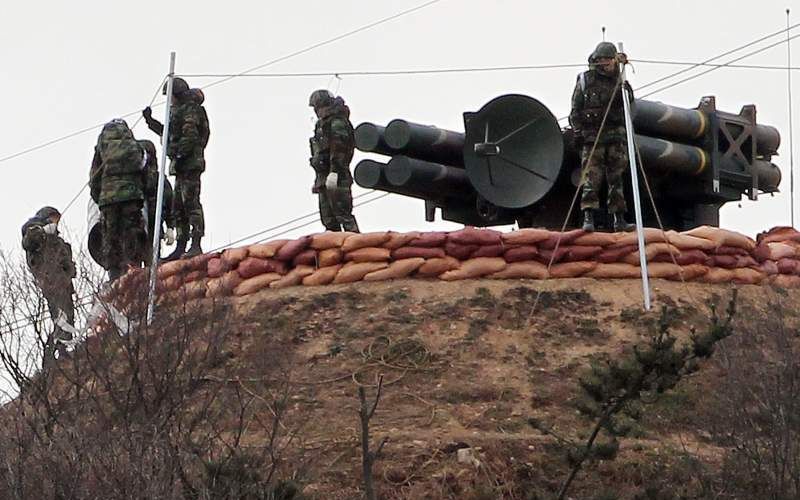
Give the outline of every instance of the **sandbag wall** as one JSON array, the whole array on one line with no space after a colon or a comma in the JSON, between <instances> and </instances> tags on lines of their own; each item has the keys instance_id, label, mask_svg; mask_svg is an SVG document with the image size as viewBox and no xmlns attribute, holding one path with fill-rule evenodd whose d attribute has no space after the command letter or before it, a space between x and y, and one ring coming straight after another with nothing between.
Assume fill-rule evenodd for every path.
<instances>
[{"instance_id":1,"label":"sandbag wall","mask_svg":"<svg viewBox=\"0 0 800 500\"><path fill-rule=\"evenodd\" d=\"M181 296L192 298L248 295L266 288L276 289L292 286L315 286L363 281L380 281L412 277L451 281L475 278L503 279L594 278L640 278L641 272L636 233L588 233L578 230L561 233L540 229L526 229L504 233L493 230L468 227L454 232L430 232L320 233L292 240L277 240L163 264L158 270L159 290L163 292L180 292ZM700 282L754 284L770 281L782 286L800 286L800 233L790 228L777 228L758 236L758 241L732 231L705 226L681 233L647 228L645 232L645 250L650 277Z\"/></svg>"}]
</instances>

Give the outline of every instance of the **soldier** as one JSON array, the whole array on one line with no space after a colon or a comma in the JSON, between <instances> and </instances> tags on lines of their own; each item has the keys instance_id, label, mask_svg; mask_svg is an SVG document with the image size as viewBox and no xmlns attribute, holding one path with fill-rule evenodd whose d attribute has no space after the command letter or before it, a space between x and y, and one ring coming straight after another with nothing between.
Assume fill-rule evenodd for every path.
<instances>
[{"instance_id":1,"label":"soldier","mask_svg":"<svg viewBox=\"0 0 800 500\"><path fill-rule=\"evenodd\" d=\"M146 154L146 179L145 194L147 218L147 232L149 245L144 245L142 260L147 266L151 259L151 251L152 240L155 233L155 220L157 204L157 196L159 172L156 148L152 141L146 140L137 140ZM165 177L162 204L162 220L168 229L161 232L162 239L170 246L175 242L175 222L172 214L173 190L169 181Z\"/></svg>"},{"instance_id":2,"label":"soldier","mask_svg":"<svg viewBox=\"0 0 800 500\"><path fill-rule=\"evenodd\" d=\"M28 220L22 227L22 245L26 253L26 260L29 268L48 305L50 316L55 325L53 334L46 340L43 365L48 366L55 358L55 351L58 350L60 356L66 355L66 347L58 340L69 341L73 337L59 325L59 318L74 326L73 284L72 279L76 277L76 269L72 256L71 246L59 236L58 225L61 215L57 209L47 206L39 210L34 217Z\"/></svg>"},{"instance_id":3,"label":"soldier","mask_svg":"<svg viewBox=\"0 0 800 500\"><path fill-rule=\"evenodd\" d=\"M174 78L171 101L174 106L171 113L168 146L168 155L171 160L169 174L175 176L173 211L177 227L177 247L165 260L172 260L202 254L201 241L204 234L204 217L202 205L200 201L201 183L201 175L205 169L204 149L207 145L210 133L207 114L203 106L204 96L200 89L190 89L186 81L180 78ZM143 110L143 116L150 129L161 137L163 133L163 124L153 118L151 109L148 107ZM192 242L190 249L186 252L186 245L191 235ZM162 91L166 95L167 86Z\"/></svg>"},{"instance_id":4,"label":"soldier","mask_svg":"<svg viewBox=\"0 0 800 500\"><path fill-rule=\"evenodd\" d=\"M316 173L315 181L311 191L318 194L321 221L328 231L344 231L360 232L356 220L352 213L352 197L350 189L353 181L349 166L353 156L355 143L353 127L349 119L349 109L340 96L335 98L328 90L316 90L310 95L309 106L313 107L317 117L314 136L310 139L311 155L310 162Z\"/></svg>"},{"instance_id":5,"label":"soldier","mask_svg":"<svg viewBox=\"0 0 800 500\"><path fill-rule=\"evenodd\" d=\"M98 137L90 175L90 186L92 199L97 203L103 215L103 253L110 280L115 280L141 258L141 247L147 242L142 212L146 179L144 151L133 136L125 121L117 119L106 124Z\"/></svg>"},{"instance_id":6,"label":"soldier","mask_svg":"<svg viewBox=\"0 0 800 500\"><path fill-rule=\"evenodd\" d=\"M623 189L623 176L628 165L626 138L620 71L620 63L626 63L625 54L618 54L614 45L608 42L601 42L589 57L590 69L579 76L572 98L572 110L570 114L570 121L581 148L584 181L581 202L581 208L584 214L583 230L591 232L595 230L594 211L600 208L599 193L605 178L608 187L607 204L608 212L612 214L614 231L630 231L635 227L625 221L626 204ZM603 125L607 108L608 112Z\"/></svg>"}]
</instances>

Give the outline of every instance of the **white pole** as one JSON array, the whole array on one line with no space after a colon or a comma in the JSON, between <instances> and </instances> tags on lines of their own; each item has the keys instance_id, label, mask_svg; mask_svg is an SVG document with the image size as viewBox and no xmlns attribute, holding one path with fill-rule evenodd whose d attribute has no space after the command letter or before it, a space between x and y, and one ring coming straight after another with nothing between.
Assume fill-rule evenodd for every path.
<instances>
[{"instance_id":1,"label":"white pole","mask_svg":"<svg viewBox=\"0 0 800 500\"><path fill-rule=\"evenodd\" d=\"M792 62L791 55L790 20L790 9L786 8L787 26L787 77L788 99L789 143L790 171L790 208L791 212L790 219L791 226L795 228L794 217L795 219L794 198L794 175L793 168L794 158L793 154L794 150L793 144L792 93Z\"/></svg>"},{"instance_id":2,"label":"white pole","mask_svg":"<svg viewBox=\"0 0 800 500\"><path fill-rule=\"evenodd\" d=\"M158 263L159 265L163 201L165 168L167 160L167 152L169 144L169 138L172 92L174 76L176 55L174 51L170 53L170 67L167 81L166 98L166 108L161 140L162 148L161 161L159 167L159 171L155 220L153 239L153 250L150 271L148 305L147 314L147 318L148 326L152 321L154 310L155 294Z\"/></svg>"},{"instance_id":3,"label":"white pole","mask_svg":"<svg viewBox=\"0 0 800 500\"><path fill-rule=\"evenodd\" d=\"M632 98L624 84L626 82L625 65L622 65L621 72L622 93L626 132L628 153L634 202L637 235L644 301L644 308L649 311L651 308L651 302L647 264L645 249L645 244L638 179L634 138L629 99ZM618 43L619 52L624 52L622 41Z\"/></svg>"}]
</instances>

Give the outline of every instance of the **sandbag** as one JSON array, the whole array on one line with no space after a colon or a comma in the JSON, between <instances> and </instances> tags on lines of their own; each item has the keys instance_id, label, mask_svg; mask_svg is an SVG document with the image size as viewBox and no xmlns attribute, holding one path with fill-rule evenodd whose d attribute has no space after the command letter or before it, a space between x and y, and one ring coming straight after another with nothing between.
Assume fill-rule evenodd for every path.
<instances>
[{"instance_id":1,"label":"sandbag","mask_svg":"<svg viewBox=\"0 0 800 500\"><path fill-rule=\"evenodd\" d=\"M486 245L482 245L477 248L470 256L470 258L485 257L498 257L503 255L505 251L505 247L502 243L500 244Z\"/></svg>"},{"instance_id":2,"label":"sandbag","mask_svg":"<svg viewBox=\"0 0 800 500\"><path fill-rule=\"evenodd\" d=\"M317 263L317 251L309 248L301 252L296 256L292 260L292 266L312 266L316 267Z\"/></svg>"},{"instance_id":3,"label":"sandbag","mask_svg":"<svg viewBox=\"0 0 800 500\"><path fill-rule=\"evenodd\" d=\"M341 247L346 239L357 233L347 232L324 232L316 234L311 237L310 247L316 250L323 250L331 248L337 248Z\"/></svg>"},{"instance_id":4,"label":"sandbag","mask_svg":"<svg viewBox=\"0 0 800 500\"><path fill-rule=\"evenodd\" d=\"M274 257L277 260L288 262L292 261L295 257L308 248L312 239L311 237L307 236L294 240L292 240L284 244L276 253Z\"/></svg>"},{"instance_id":5,"label":"sandbag","mask_svg":"<svg viewBox=\"0 0 800 500\"><path fill-rule=\"evenodd\" d=\"M734 271L733 270L716 267L709 267L708 272L701 277L700 281L707 283L732 283L734 276Z\"/></svg>"},{"instance_id":6,"label":"sandbag","mask_svg":"<svg viewBox=\"0 0 800 500\"><path fill-rule=\"evenodd\" d=\"M727 255L711 255L706 262L706 265L710 267L716 267L728 269L733 269L737 267L738 260L735 256Z\"/></svg>"},{"instance_id":7,"label":"sandbag","mask_svg":"<svg viewBox=\"0 0 800 500\"><path fill-rule=\"evenodd\" d=\"M405 246L420 236L421 232L413 232L401 233L389 231L389 240L382 245L382 247L387 249L392 250Z\"/></svg>"},{"instance_id":8,"label":"sandbag","mask_svg":"<svg viewBox=\"0 0 800 500\"><path fill-rule=\"evenodd\" d=\"M238 247L240 248L227 249L222 252L221 260L225 265L229 269L233 269L242 261L248 256L248 247Z\"/></svg>"},{"instance_id":9,"label":"sandbag","mask_svg":"<svg viewBox=\"0 0 800 500\"><path fill-rule=\"evenodd\" d=\"M628 245L620 247L615 247L613 246L605 249L599 254L595 256L594 260L601 263L612 263L617 262L638 249L638 245Z\"/></svg>"},{"instance_id":10,"label":"sandbag","mask_svg":"<svg viewBox=\"0 0 800 500\"><path fill-rule=\"evenodd\" d=\"M326 285L331 283L342 266L341 264L331 266L321 267L313 273L303 278L302 283L305 286L315 286Z\"/></svg>"},{"instance_id":11,"label":"sandbag","mask_svg":"<svg viewBox=\"0 0 800 500\"><path fill-rule=\"evenodd\" d=\"M503 258L497 257L478 257L480 258L470 259L462 262L459 268L444 273L440 275L440 279L448 281L477 278L495 273L504 269L507 264Z\"/></svg>"},{"instance_id":12,"label":"sandbag","mask_svg":"<svg viewBox=\"0 0 800 500\"><path fill-rule=\"evenodd\" d=\"M513 262L508 264L504 270L489 275L489 278L496 279L545 279L548 277L547 266L538 262L530 261L525 262Z\"/></svg>"},{"instance_id":13,"label":"sandbag","mask_svg":"<svg viewBox=\"0 0 800 500\"><path fill-rule=\"evenodd\" d=\"M448 257L440 257L428 259L425 262L417 271L417 276L428 277L437 277L443 273L452 270L460 268L460 261L452 257L446 256Z\"/></svg>"},{"instance_id":14,"label":"sandbag","mask_svg":"<svg viewBox=\"0 0 800 500\"><path fill-rule=\"evenodd\" d=\"M157 280L157 285L156 289L161 292L175 291L179 289L183 284L183 279L181 275L177 274L168 277L162 280Z\"/></svg>"},{"instance_id":15,"label":"sandbag","mask_svg":"<svg viewBox=\"0 0 800 500\"><path fill-rule=\"evenodd\" d=\"M188 259L179 259L172 261L163 263L159 265L157 272L158 279L164 279L177 274L183 274L187 272L189 261Z\"/></svg>"},{"instance_id":16,"label":"sandbag","mask_svg":"<svg viewBox=\"0 0 800 500\"><path fill-rule=\"evenodd\" d=\"M791 227L783 226L779 226L773 228L768 231L757 234L757 242L760 244L767 244L773 242L796 241L800 241L800 232Z\"/></svg>"},{"instance_id":17,"label":"sandbag","mask_svg":"<svg viewBox=\"0 0 800 500\"><path fill-rule=\"evenodd\" d=\"M276 273L267 273L242 281L233 291L234 296L242 296L251 294L257 292L270 286L270 284L281 279L283 277Z\"/></svg>"},{"instance_id":18,"label":"sandbag","mask_svg":"<svg viewBox=\"0 0 800 500\"><path fill-rule=\"evenodd\" d=\"M694 236L707 239L716 243L716 247L727 246L739 247L751 251L755 249L755 241L739 233L720 228L708 226L701 226L683 233L690 236Z\"/></svg>"},{"instance_id":19,"label":"sandbag","mask_svg":"<svg viewBox=\"0 0 800 500\"><path fill-rule=\"evenodd\" d=\"M187 259L180 259L186 262L186 267L185 271L189 272L201 270L205 271L207 268L207 262L214 258L218 258L222 255L218 252L212 252L210 253L203 254Z\"/></svg>"},{"instance_id":20,"label":"sandbag","mask_svg":"<svg viewBox=\"0 0 800 500\"><path fill-rule=\"evenodd\" d=\"M565 259L569 254L569 248L560 245L558 249L540 249L539 254L537 260L545 264L557 263Z\"/></svg>"},{"instance_id":21,"label":"sandbag","mask_svg":"<svg viewBox=\"0 0 800 500\"><path fill-rule=\"evenodd\" d=\"M800 287L800 276L779 274L771 277L771 283L775 286L785 288L796 288Z\"/></svg>"},{"instance_id":22,"label":"sandbag","mask_svg":"<svg viewBox=\"0 0 800 500\"><path fill-rule=\"evenodd\" d=\"M780 272L777 265L775 261L768 260L763 262L759 266L759 270L767 275L772 275L779 274Z\"/></svg>"},{"instance_id":23,"label":"sandbag","mask_svg":"<svg viewBox=\"0 0 800 500\"><path fill-rule=\"evenodd\" d=\"M447 241L462 245L493 245L501 243L501 232L490 229L480 229L470 226L468 226L463 229L448 233Z\"/></svg>"},{"instance_id":24,"label":"sandbag","mask_svg":"<svg viewBox=\"0 0 800 500\"><path fill-rule=\"evenodd\" d=\"M342 267L336 275L332 282L335 284L350 283L360 281L368 274L388 267L388 262L350 262Z\"/></svg>"},{"instance_id":25,"label":"sandbag","mask_svg":"<svg viewBox=\"0 0 800 500\"><path fill-rule=\"evenodd\" d=\"M704 251L697 249L692 249L690 250L681 250L676 254L671 255L669 254L660 254L653 257L652 262L662 262L673 263L673 259L678 265L685 266L693 264L702 264L704 266L709 257Z\"/></svg>"},{"instance_id":26,"label":"sandbag","mask_svg":"<svg viewBox=\"0 0 800 500\"><path fill-rule=\"evenodd\" d=\"M738 284L759 284L765 279L766 275L758 270L750 268L739 268L733 270L733 281Z\"/></svg>"},{"instance_id":27,"label":"sandbag","mask_svg":"<svg viewBox=\"0 0 800 500\"><path fill-rule=\"evenodd\" d=\"M315 268L311 266L300 265L291 270L289 273L279 279L269 283L269 288L278 289L287 287L300 285L305 277L309 276L315 272Z\"/></svg>"},{"instance_id":28,"label":"sandbag","mask_svg":"<svg viewBox=\"0 0 800 500\"><path fill-rule=\"evenodd\" d=\"M391 252L391 257L396 260L419 257L427 259L444 258L446 255L444 248L432 247L425 247L408 246L396 249Z\"/></svg>"},{"instance_id":29,"label":"sandbag","mask_svg":"<svg viewBox=\"0 0 800 500\"><path fill-rule=\"evenodd\" d=\"M287 271L286 263L272 259L262 259L253 257L249 257L239 264L237 271L242 278L246 280L265 273L272 273L285 274Z\"/></svg>"},{"instance_id":30,"label":"sandbag","mask_svg":"<svg viewBox=\"0 0 800 500\"><path fill-rule=\"evenodd\" d=\"M391 255L390 249L385 248L369 247L365 247L349 252L345 253L344 258L345 261L362 262L385 262L389 260Z\"/></svg>"},{"instance_id":31,"label":"sandbag","mask_svg":"<svg viewBox=\"0 0 800 500\"><path fill-rule=\"evenodd\" d=\"M565 278L576 278L582 276L596 268L599 264L594 261L581 261L577 262L570 262L551 265L548 273L550 278L556 278L560 279Z\"/></svg>"},{"instance_id":32,"label":"sandbag","mask_svg":"<svg viewBox=\"0 0 800 500\"><path fill-rule=\"evenodd\" d=\"M749 251L745 249L740 247L736 247L725 245L716 248L715 254L720 255L732 255L736 256L745 255L749 255Z\"/></svg>"},{"instance_id":33,"label":"sandbag","mask_svg":"<svg viewBox=\"0 0 800 500\"><path fill-rule=\"evenodd\" d=\"M567 250L567 254L564 259L566 261L576 261L591 260L602 252L603 248L599 246L577 245L570 245L564 248Z\"/></svg>"},{"instance_id":34,"label":"sandbag","mask_svg":"<svg viewBox=\"0 0 800 500\"><path fill-rule=\"evenodd\" d=\"M662 279L674 279L679 276L682 270L681 266L671 263L654 263L648 263L648 276L655 279L659 278Z\"/></svg>"},{"instance_id":35,"label":"sandbag","mask_svg":"<svg viewBox=\"0 0 800 500\"><path fill-rule=\"evenodd\" d=\"M222 277L210 279L208 283L206 297L218 297L231 294L236 287L244 281L236 271L228 271Z\"/></svg>"},{"instance_id":36,"label":"sandbag","mask_svg":"<svg viewBox=\"0 0 800 500\"><path fill-rule=\"evenodd\" d=\"M677 248L667 243L662 242L660 243L651 243L645 245L645 255L648 262L653 261L658 255L672 255L676 256L681 252ZM621 262L633 265L640 265L640 256L639 255L638 248L621 259Z\"/></svg>"},{"instance_id":37,"label":"sandbag","mask_svg":"<svg viewBox=\"0 0 800 500\"><path fill-rule=\"evenodd\" d=\"M586 274L587 277L607 279L624 279L641 278L641 269L637 266L625 263L599 263L596 268Z\"/></svg>"},{"instance_id":38,"label":"sandbag","mask_svg":"<svg viewBox=\"0 0 800 500\"><path fill-rule=\"evenodd\" d=\"M420 236L411 241L408 245L415 247L443 247L447 240L447 232L426 232L420 234Z\"/></svg>"},{"instance_id":39,"label":"sandbag","mask_svg":"<svg viewBox=\"0 0 800 500\"><path fill-rule=\"evenodd\" d=\"M390 236L388 232L375 232L371 233L353 234L345 239L341 246L342 251L346 253L362 248L369 247L379 247L390 240Z\"/></svg>"},{"instance_id":40,"label":"sandbag","mask_svg":"<svg viewBox=\"0 0 800 500\"><path fill-rule=\"evenodd\" d=\"M338 248L327 248L329 249L320 250L318 256L318 267L321 268L335 265L341 263L343 259L343 252Z\"/></svg>"},{"instance_id":41,"label":"sandbag","mask_svg":"<svg viewBox=\"0 0 800 500\"><path fill-rule=\"evenodd\" d=\"M696 237L671 230L667 232L667 239L669 243L683 251L684 250L693 250L714 251L717 247L715 242L702 238Z\"/></svg>"},{"instance_id":42,"label":"sandbag","mask_svg":"<svg viewBox=\"0 0 800 500\"><path fill-rule=\"evenodd\" d=\"M621 233L591 232L593 233L586 233L575 238L572 244L575 245L604 247L613 245L618 241L621 236Z\"/></svg>"},{"instance_id":43,"label":"sandbag","mask_svg":"<svg viewBox=\"0 0 800 500\"><path fill-rule=\"evenodd\" d=\"M207 277L207 273L206 268L202 270L198 270L189 272L190 273L185 274L183 279L184 283L187 283L203 279Z\"/></svg>"},{"instance_id":44,"label":"sandbag","mask_svg":"<svg viewBox=\"0 0 800 500\"><path fill-rule=\"evenodd\" d=\"M217 278L222 276L222 275L230 270L230 267L223 262L221 258L214 258L209 260L207 266L207 273L209 277L213 278Z\"/></svg>"},{"instance_id":45,"label":"sandbag","mask_svg":"<svg viewBox=\"0 0 800 500\"><path fill-rule=\"evenodd\" d=\"M659 243L666 242L668 237L665 232L657 228L643 228L645 245L653 243ZM622 247L631 245L635 245L638 249L638 236L636 231L621 233L616 242L611 247Z\"/></svg>"},{"instance_id":46,"label":"sandbag","mask_svg":"<svg viewBox=\"0 0 800 500\"><path fill-rule=\"evenodd\" d=\"M545 229L528 228L501 234L502 241L507 245L535 245L550 238L552 232Z\"/></svg>"},{"instance_id":47,"label":"sandbag","mask_svg":"<svg viewBox=\"0 0 800 500\"><path fill-rule=\"evenodd\" d=\"M365 281L381 281L393 279L401 279L410 275L425 263L425 259L421 258L412 258L394 261L385 269L366 274L363 279Z\"/></svg>"},{"instance_id":48,"label":"sandbag","mask_svg":"<svg viewBox=\"0 0 800 500\"><path fill-rule=\"evenodd\" d=\"M681 281L691 281L696 280L700 277L704 275L708 272L708 267L704 265L700 264L691 264L687 265L681 265L680 268L681 268L680 273L672 278L670 279Z\"/></svg>"},{"instance_id":49,"label":"sandbag","mask_svg":"<svg viewBox=\"0 0 800 500\"><path fill-rule=\"evenodd\" d=\"M777 261L784 258L794 258L797 254L796 246L781 242L760 243L754 250L753 254L756 259L761 262L768 260Z\"/></svg>"},{"instance_id":50,"label":"sandbag","mask_svg":"<svg viewBox=\"0 0 800 500\"><path fill-rule=\"evenodd\" d=\"M547 239L540 242L537 246L541 249L554 249L557 244L561 247L573 244L574 240L587 233L581 229L574 229L576 230L566 231L562 233L553 231Z\"/></svg>"},{"instance_id":51,"label":"sandbag","mask_svg":"<svg viewBox=\"0 0 800 500\"><path fill-rule=\"evenodd\" d=\"M800 260L785 258L777 261L777 266L779 273L783 274L787 274L800 275Z\"/></svg>"},{"instance_id":52,"label":"sandbag","mask_svg":"<svg viewBox=\"0 0 800 500\"><path fill-rule=\"evenodd\" d=\"M444 247L444 250L446 254L460 260L468 260L472 254L479 248L479 245L467 245L454 242L448 240Z\"/></svg>"},{"instance_id":53,"label":"sandbag","mask_svg":"<svg viewBox=\"0 0 800 500\"><path fill-rule=\"evenodd\" d=\"M273 258L279 249L290 240L286 239L282 239L278 240L275 240L264 243L253 244L248 247L248 256L250 256L265 259Z\"/></svg>"},{"instance_id":54,"label":"sandbag","mask_svg":"<svg viewBox=\"0 0 800 500\"><path fill-rule=\"evenodd\" d=\"M539 252L536 246L530 245L526 245L507 249L504 255L504 259L510 263L528 261L534 260L539 256Z\"/></svg>"}]
</instances>

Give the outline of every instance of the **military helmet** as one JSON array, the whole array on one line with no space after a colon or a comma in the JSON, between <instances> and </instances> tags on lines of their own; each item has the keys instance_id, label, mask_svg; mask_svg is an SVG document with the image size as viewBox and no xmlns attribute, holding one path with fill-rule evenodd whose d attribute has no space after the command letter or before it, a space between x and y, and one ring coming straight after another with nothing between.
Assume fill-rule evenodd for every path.
<instances>
[{"instance_id":1,"label":"military helmet","mask_svg":"<svg viewBox=\"0 0 800 500\"><path fill-rule=\"evenodd\" d=\"M617 50L613 43L603 41L598 44L589 58L589 62L593 62L599 59L604 58L614 59L617 55Z\"/></svg>"},{"instance_id":2,"label":"military helmet","mask_svg":"<svg viewBox=\"0 0 800 500\"><path fill-rule=\"evenodd\" d=\"M59 219L61 217L61 213L55 208L50 206L45 206L40 209L36 212L35 217L41 219L50 220L53 218Z\"/></svg>"},{"instance_id":3,"label":"military helmet","mask_svg":"<svg viewBox=\"0 0 800 500\"><path fill-rule=\"evenodd\" d=\"M189 90L189 86L187 82L183 79L179 77L173 78L172 95L177 96ZM167 80L164 84L162 91L162 95L166 95L169 82Z\"/></svg>"},{"instance_id":4,"label":"military helmet","mask_svg":"<svg viewBox=\"0 0 800 500\"><path fill-rule=\"evenodd\" d=\"M315 90L310 96L309 101L309 106L314 107L321 107L326 105L333 101L334 97L332 93L324 88L319 90Z\"/></svg>"}]
</instances>

